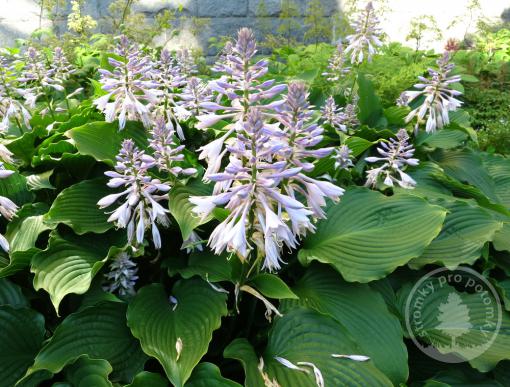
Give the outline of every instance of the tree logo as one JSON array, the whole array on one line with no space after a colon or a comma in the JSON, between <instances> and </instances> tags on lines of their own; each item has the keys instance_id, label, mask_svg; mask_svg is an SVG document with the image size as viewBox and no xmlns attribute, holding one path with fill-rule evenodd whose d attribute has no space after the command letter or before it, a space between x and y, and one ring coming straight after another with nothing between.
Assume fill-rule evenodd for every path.
<instances>
[{"instance_id":1,"label":"tree logo","mask_svg":"<svg viewBox=\"0 0 510 387\"><path fill-rule=\"evenodd\" d=\"M488 350L496 339L501 325L502 311L499 296L491 284L482 276L474 270L464 267L459 267L456 271L451 271L446 268L440 268L428 273L419 280L412 289L408 290L405 311L406 328L415 345L427 355L437 360L450 363L457 363L471 360L478 357Z\"/></svg>"}]
</instances>

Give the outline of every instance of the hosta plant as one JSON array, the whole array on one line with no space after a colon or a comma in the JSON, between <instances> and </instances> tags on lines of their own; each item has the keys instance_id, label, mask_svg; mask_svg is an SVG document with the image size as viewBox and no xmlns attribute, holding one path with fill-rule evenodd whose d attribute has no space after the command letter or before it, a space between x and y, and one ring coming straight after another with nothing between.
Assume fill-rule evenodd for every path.
<instances>
[{"instance_id":1,"label":"hosta plant","mask_svg":"<svg viewBox=\"0 0 510 387\"><path fill-rule=\"evenodd\" d=\"M453 73L455 59L445 54L427 76L416 74L422 82L402 95L398 105L382 103L362 62L378 55L379 29L370 4L355 24L347 46L331 47L333 57L314 72L315 76L281 77L280 67L259 54L253 32L244 28L229 42L208 74L199 73L188 52L153 51L119 36L112 51L84 62L68 62L63 51L13 50L2 53L0 73L0 212L2 216L0 251L0 384L7 386L314 386L489 385L507 385L510 339L508 259L510 252L510 162L505 156L480 152L469 115L461 108L461 74ZM499 292L502 310L501 327L493 344L483 355L460 364L439 363L421 353L413 343L404 320L406 298L417 280L434 268L452 268L468 266L490 281ZM484 325L480 314L472 314L469 330ZM472 296L458 288L459 299L471 302ZM428 308L427 313L434 320L442 308Z\"/></svg>"}]
</instances>

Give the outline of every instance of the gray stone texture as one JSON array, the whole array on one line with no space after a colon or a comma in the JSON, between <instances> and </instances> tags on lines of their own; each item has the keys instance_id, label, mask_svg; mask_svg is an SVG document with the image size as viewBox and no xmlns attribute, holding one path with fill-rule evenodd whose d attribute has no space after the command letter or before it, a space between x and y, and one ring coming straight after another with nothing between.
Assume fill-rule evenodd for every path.
<instances>
[{"instance_id":1,"label":"gray stone texture","mask_svg":"<svg viewBox=\"0 0 510 387\"><path fill-rule=\"evenodd\" d=\"M246 26L257 29L257 11L260 1L265 1L267 12L267 18L272 31L276 31L280 22L279 17L281 9L281 0L142 0L134 6L134 12L141 12L145 14L149 23L156 14L166 9L175 9L182 7L182 14L188 17L209 18L209 24L199 35L198 44L210 55L214 54L214 50L208 49L208 41L210 37L233 36L239 28ZM38 26L38 10L33 0L0 0L0 3L4 2L13 7L20 6L28 9L16 14L12 13L7 17L0 16L0 45L12 44L15 38L26 37ZM99 22L98 32L108 32L109 24L108 7L112 0L86 0L83 14L89 14ZM338 11L338 0L322 0L321 2L328 16ZM301 25L309 0L294 0L300 12L299 21ZM64 14L64 18L57 23L59 31L64 31L66 27L66 19ZM302 36L303 31L297 31L298 38ZM64 13L68 14L70 10L70 4ZM48 25L47 20L44 25Z\"/></svg>"}]
</instances>

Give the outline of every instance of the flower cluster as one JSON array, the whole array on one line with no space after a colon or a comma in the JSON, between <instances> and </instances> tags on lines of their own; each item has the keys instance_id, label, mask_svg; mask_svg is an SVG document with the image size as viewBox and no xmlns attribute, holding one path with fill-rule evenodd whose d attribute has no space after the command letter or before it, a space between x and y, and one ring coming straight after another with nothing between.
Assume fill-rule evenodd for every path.
<instances>
[{"instance_id":1,"label":"flower cluster","mask_svg":"<svg viewBox=\"0 0 510 387\"><path fill-rule=\"evenodd\" d=\"M20 130L22 121L26 127L30 129L30 125L29 121L31 116L28 110L21 101L15 98L15 96L28 96L29 94L15 87L16 74L13 60L3 55L0 55L0 116L1 120L0 125L0 132L6 131L9 127L11 120L15 120Z\"/></svg>"},{"instance_id":2,"label":"flower cluster","mask_svg":"<svg viewBox=\"0 0 510 387\"><path fill-rule=\"evenodd\" d=\"M380 167L374 168L367 171L367 180L365 185L375 187L382 177L382 183L387 186L392 186L396 183L403 188L410 189L415 188L416 182L407 174L402 170L407 166L415 166L419 164L419 160L413 157L415 150L412 144L408 144L409 137L405 129L400 129L396 136L398 139L390 139L389 143L381 142L377 150L381 157L368 157L364 160L370 163L384 162Z\"/></svg>"},{"instance_id":3,"label":"flower cluster","mask_svg":"<svg viewBox=\"0 0 510 387\"><path fill-rule=\"evenodd\" d=\"M159 170L166 172L175 177L181 174L186 175L192 175L197 172L195 168L183 168L175 164L184 160L184 156L182 152L185 147L184 145L177 145L175 141L175 132L173 128L167 126L164 119L160 117L158 117L151 132L151 138L149 144L153 151L154 163Z\"/></svg>"},{"instance_id":4,"label":"flower cluster","mask_svg":"<svg viewBox=\"0 0 510 387\"><path fill-rule=\"evenodd\" d=\"M182 140L184 139L184 133L179 121L189 119L189 112L177 105L177 100L182 88L186 83L186 79L183 75L180 67L174 58L168 50L165 49L161 52L159 60L154 63L154 70L152 74L153 79L158 83L161 94L159 101L153 110L153 114L164 117L167 125L170 130L175 126L178 137Z\"/></svg>"},{"instance_id":5,"label":"flower cluster","mask_svg":"<svg viewBox=\"0 0 510 387\"><path fill-rule=\"evenodd\" d=\"M343 43L339 42L335 51L333 55L330 59L327 67L327 71L321 74L329 81L332 82L336 82L347 74L351 71L350 67L346 66L346 59L343 47Z\"/></svg>"},{"instance_id":6,"label":"flower cluster","mask_svg":"<svg viewBox=\"0 0 510 387\"><path fill-rule=\"evenodd\" d=\"M463 93L450 88L450 84L460 82L461 78L457 75L452 76L448 74L454 69L454 64L450 63L450 55L447 51L437 62L439 70L429 69L430 79L422 76L418 77L421 82L413 86L420 90L414 91L405 91L405 102L407 105L417 98L423 96L424 100L420 106L412 110L406 118L406 122L410 122L417 116L416 130L418 130L420 124L426 119L426 132L430 133L442 128L450 123L449 116L449 111L453 111L462 105L462 102L455 98Z\"/></svg>"},{"instance_id":7,"label":"flower cluster","mask_svg":"<svg viewBox=\"0 0 510 387\"><path fill-rule=\"evenodd\" d=\"M19 207L12 201L8 198L0 195L0 213L5 219L10 220L14 217ZM2 162L0 162L0 179L6 178L12 175L14 171L5 169ZM5 237L0 233L0 246L5 252L9 252L9 243Z\"/></svg>"},{"instance_id":8,"label":"flower cluster","mask_svg":"<svg viewBox=\"0 0 510 387\"><path fill-rule=\"evenodd\" d=\"M84 34L93 29L97 26L97 22L89 15L82 15L80 0L71 0L71 13L68 15L67 24L69 30L79 34Z\"/></svg>"},{"instance_id":9,"label":"flower cluster","mask_svg":"<svg viewBox=\"0 0 510 387\"><path fill-rule=\"evenodd\" d=\"M109 272L104 275L108 283L104 286L104 290L113 293L117 293L121 296L130 296L135 294L135 285L138 278L137 274L138 270L136 263L132 261L130 257L126 252L122 252L117 256L109 266Z\"/></svg>"},{"instance_id":10,"label":"flower cluster","mask_svg":"<svg viewBox=\"0 0 510 387\"><path fill-rule=\"evenodd\" d=\"M148 56L143 56L137 46L130 43L126 36L121 36L115 53L123 58L119 60L112 57L108 58L109 64L113 67L112 71L100 69L102 88L108 93L96 99L93 103L105 116L106 122L113 122L115 118L119 120L119 129L124 129L127 120L140 120L147 129L151 126L150 104L157 105L161 93L158 89L159 84L152 79L153 65Z\"/></svg>"},{"instance_id":11,"label":"flower cluster","mask_svg":"<svg viewBox=\"0 0 510 387\"><path fill-rule=\"evenodd\" d=\"M343 145L339 147L341 148L335 149L335 154L334 152L333 157L335 161L335 169L340 170L347 170L353 167L352 155L352 151L347 145Z\"/></svg>"},{"instance_id":12,"label":"flower cluster","mask_svg":"<svg viewBox=\"0 0 510 387\"><path fill-rule=\"evenodd\" d=\"M354 100L352 104L348 104L344 107L340 107L336 105L334 98L331 95L326 101L324 105L321 110L323 121L336 130L346 133L349 128L354 128L359 125L359 121L357 117L357 109L356 100Z\"/></svg>"},{"instance_id":13,"label":"flower cluster","mask_svg":"<svg viewBox=\"0 0 510 387\"><path fill-rule=\"evenodd\" d=\"M379 20L375 14L374 8L370 0L362 12L358 16L358 18L350 25L354 30L353 34L346 37L349 43L345 51L346 54L351 53L351 63L361 64L365 58L370 62L373 55L377 53L377 48L383 44L380 40L381 30L379 26Z\"/></svg>"},{"instance_id":14,"label":"flower cluster","mask_svg":"<svg viewBox=\"0 0 510 387\"><path fill-rule=\"evenodd\" d=\"M207 112L207 109L202 108L202 104L206 103L211 101L212 97L212 93L207 84L199 78L195 77L191 77L183 88L182 92L179 96L181 100L178 104L179 108L180 107L190 115L196 116Z\"/></svg>"},{"instance_id":15,"label":"flower cluster","mask_svg":"<svg viewBox=\"0 0 510 387\"><path fill-rule=\"evenodd\" d=\"M202 107L212 110L212 113L198 117L200 128L207 128L222 119L232 119L232 124L228 125L225 134L202 148L200 158L206 160L208 164L205 179L215 182L213 196L189 198L195 206L193 211L203 217L208 216L216 206L222 206L230 210L228 217L215 228L207 242L217 255L225 250L237 254L241 260L247 260L253 250L257 247L258 258L264 258L262 268L272 271L280 269L282 248L296 248L298 237L316 229L311 219L325 216L322 210L326 196L336 201L342 193L342 189L330 183L311 179L303 173L313 170L313 159L324 157L331 153L331 148L313 149L321 141L323 129L309 122L313 113L307 101L308 94L303 83L294 83L289 86L288 95L280 100L272 102L263 101L278 96L286 87L282 85L275 85L273 80L262 82L257 80L267 73L267 61L261 60L254 64L251 63L256 51L256 43L252 32L247 29L241 29L229 55L222 64L227 76L212 83L211 89L231 102L228 106L212 102L203 103ZM227 153L230 159L224 170L220 172L221 162ZM303 196L306 201L307 207L300 201ZM231 134L236 137L230 141Z\"/></svg>"},{"instance_id":16,"label":"flower cluster","mask_svg":"<svg viewBox=\"0 0 510 387\"><path fill-rule=\"evenodd\" d=\"M109 222L114 222L118 227L127 229L128 243L132 243L136 239L137 244L143 243L145 232L150 228L152 232L152 237L155 247L159 249L162 245L157 223L165 226L169 225L168 211L159 202L167 198L167 193L170 188L167 184L163 184L160 180L151 178L148 173L148 169L155 165L155 159L137 148L132 140L128 139L123 142L115 167L115 171L109 171L104 174L111 178L107 185L111 188L125 187L122 192L108 195L97 202L100 208L109 207L119 199L125 197L123 204L113 211L108 219Z\"/></svg>"}]
</instances>

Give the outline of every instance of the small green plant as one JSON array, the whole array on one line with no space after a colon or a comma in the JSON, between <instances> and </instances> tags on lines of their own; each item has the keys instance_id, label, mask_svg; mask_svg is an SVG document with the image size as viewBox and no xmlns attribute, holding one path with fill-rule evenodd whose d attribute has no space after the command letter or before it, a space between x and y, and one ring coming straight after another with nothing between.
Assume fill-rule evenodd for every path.
<instances>
[{"instance_id":1,"label":"small green plant","mask_svg":"<svg viewBox=\"0 0 510 387\"><path fill-rule=\"evenodd\" d=\"M281 36L288 46L295 41L295 37L302 27L297 18L300 16L298 6L294 0L281 0L281 8L279 17L280 21L280 25L277 30L278 34Z\"/></svg>"},{"instance_id":2,"label":"small green plant","mask_svg":"<svg viewBox=\"0 0 510 387\"><path fill-rule=\"evenodd\" d=\"M415 52L417 52L422 48L422 44L439 40L443 37L441 30L438 25L436 19L431 15L422 15L411 19L410 24L410 31L406 37L406 41L415 41Z\"/></svg>"},{"instance_id":3,"label":"small green plant","mask_svg":"<svg viewBox=\"0 0 510 387\"><path fill-rule=\"evenodd\" d=\"M331 32L332 28L330 20L326 17L324 8L320 0L311 0L308 4L304 20L304 24L307 29L304 35L305 41L313 41L317 45L320 41L329 40L331 37Z\"/></svg>"}]
</instances>

